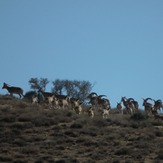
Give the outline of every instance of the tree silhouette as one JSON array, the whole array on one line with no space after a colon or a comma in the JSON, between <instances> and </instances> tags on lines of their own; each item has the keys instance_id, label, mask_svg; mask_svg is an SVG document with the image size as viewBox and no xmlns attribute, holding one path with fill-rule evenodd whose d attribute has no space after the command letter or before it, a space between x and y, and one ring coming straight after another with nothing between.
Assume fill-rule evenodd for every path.
<instances>
[{"instance_id":1,"label":"tree silhouette","mask_svg":"<svg viewBox=\"0 0 163 163\"><path fill-rule=\"evenodd\" d=\"M64 94L74 98L80 99L80 100L84 101L89 93L91 92L93 86L92 85L89 81L84 81L86 80L81 81L75 80L63 80L57 79L51 83L53 84L52 92L56 94Z\"/></svg>"},{"instance_id":2,"label":"tree silhouette","mask_svg":"<svg viewBox=\"0 0 163 163\"><path fill-rule=\"evenodd\" d=\"M31 78L29 81L30 88L35 90L42 89L44 92L46 88L46 86L49 82L47 78L39 78L41 79L35 78Z\"/></svg>"}]
</instances>

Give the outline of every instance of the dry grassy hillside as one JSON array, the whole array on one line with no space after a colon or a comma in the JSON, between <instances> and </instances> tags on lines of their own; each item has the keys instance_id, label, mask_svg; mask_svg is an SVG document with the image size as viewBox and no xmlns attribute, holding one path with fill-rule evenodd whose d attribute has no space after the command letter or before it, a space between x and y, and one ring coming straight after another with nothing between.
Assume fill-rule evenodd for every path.
<instances>
[{"instance_id":1,"label":"dry grassy hillside","mask_svg":"<svg viewBox=\"0 0 163 163\"><path fill-rule=\"evenodd\" d=\"M163 120L155 119L152 117L145 116L143 112L136 113L132 116L115 114L111 113L109 119L104 119L97 113L93 119L90 119L87 114L77 115L72 110L55 110L53 109L49 110L47 106L33 105L25 101L7 96L0 96L0 162L15 163L72 163L135 163L133 162L142 163L159 163L163 162Z\"/></svg>"}]
</instances>

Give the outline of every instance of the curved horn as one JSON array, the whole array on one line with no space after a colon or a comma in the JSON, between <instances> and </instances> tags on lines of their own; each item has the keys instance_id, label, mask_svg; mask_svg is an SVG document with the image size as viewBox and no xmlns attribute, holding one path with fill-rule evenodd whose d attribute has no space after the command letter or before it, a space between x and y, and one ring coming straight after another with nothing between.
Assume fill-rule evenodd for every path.
<instances>
[{"instance_id":1,"label":"curved horn","mask_svg":"<svg viewBox=\"0 0 163 163\"><path fill-rule=\"evenodd\" d=\"M106 97L106 95L99 95L98 97L102 98L100 97Z\"/></svg>"},{"instance_id":2,"label":"curved horn","mask_svg":"<svg viewBox=\"0 0 163 163\"><path fill-rule=\"evenodd\" d=\"M153 100L152 101L154 100L150 98L146 98L145 101L149 100Z\"/></svg>"},{"instance_id":3,"label":"curved horn","mask_svg":"<svg viewBox=\"0 0 163 163\"><path fill-rule=\"evenodd\" d=\"M130 98L126 101L136 101L132 98Z\"/></svg>"},{"instance_id":4,"label":"curved horn","mask_svg":"<svg viewBox=\"0 0 163 163\"><path fill-rule=\"evenodd\" d=\"M89 94L92 95L96 95L97 97L97 93L93 92Z\"/></svg>"}]
</instances>

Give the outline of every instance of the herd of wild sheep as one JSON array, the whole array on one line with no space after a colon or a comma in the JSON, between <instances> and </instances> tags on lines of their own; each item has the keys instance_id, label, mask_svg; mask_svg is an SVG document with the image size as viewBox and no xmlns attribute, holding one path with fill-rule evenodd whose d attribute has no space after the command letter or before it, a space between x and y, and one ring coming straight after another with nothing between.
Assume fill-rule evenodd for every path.
<instances>
[{"instance_id":1,"label":"herd of wild sheep","mask_svg":"<svg viewBox=\"0 0 163 163\"><path fill-rule=\"evenodd\" d=\"M57 95L50 92L45 92L39 88L38 92L44 97L44 101L48 104L50 108L61 109L69 108L69 105L77 114L81 114L83 110L82 106L83 102L82 103L79 99L71 98L65 95ZM93 92L87 96L89 106L90 106L88 110L88 114L92 119L94 116L94 111L98 109L101 113L103 118L108 118L111 107L109 99L105 98L107 96L103 95L97 95L97 93ZM144 111L149 115L154 115L155 118L159 118L163 119L163 115L159 114L162 108L163 111L163 102L159 99L160 100L156 100L149 98L145 98L147 99L143 99L143 101ZM139 109L139 103L132 98L130 98L122 97L120 102L118 104L117 102L116 110L121 114L132 114ZM2 89L7 89L7 90L10 94L11 95L15 94L19 95L19 98L24 97L22 88L18 87L9 86L8 84L4 83ZM39 95L34 95L31 97L32 103L32 104L36 104L40 102L38 96Z\"/></svg>"}]
</instances>

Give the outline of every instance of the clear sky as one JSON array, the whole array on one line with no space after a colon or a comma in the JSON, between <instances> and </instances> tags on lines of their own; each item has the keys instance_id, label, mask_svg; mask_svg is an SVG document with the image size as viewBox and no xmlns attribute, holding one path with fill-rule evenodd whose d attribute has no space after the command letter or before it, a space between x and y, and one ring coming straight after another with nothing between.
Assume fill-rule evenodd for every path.
<instances>
[{"instance_id":1,"label":"clear sky","mask_svg":"<svg viewBox=\"0 0 163 163\"><path fill-rule=\"evenodd\" d=\"M52 83L55 79L86 80L94 84L93 91L99 94L105 94L110 100L113 107L119 102L122 96L131 97L140 102L140 107L142 104L142 97L145 98L149 97L163 100L163 0L25 0L0 0L0 82L2 86L4 81L13 86L19 86L23 88L25 92L29 91L30 87L28 82L30 78L48 78L50 82L46 91L51 91ZM5 94L8 92L1 89L0 94Z\"/></svg>"}]
</instances>

